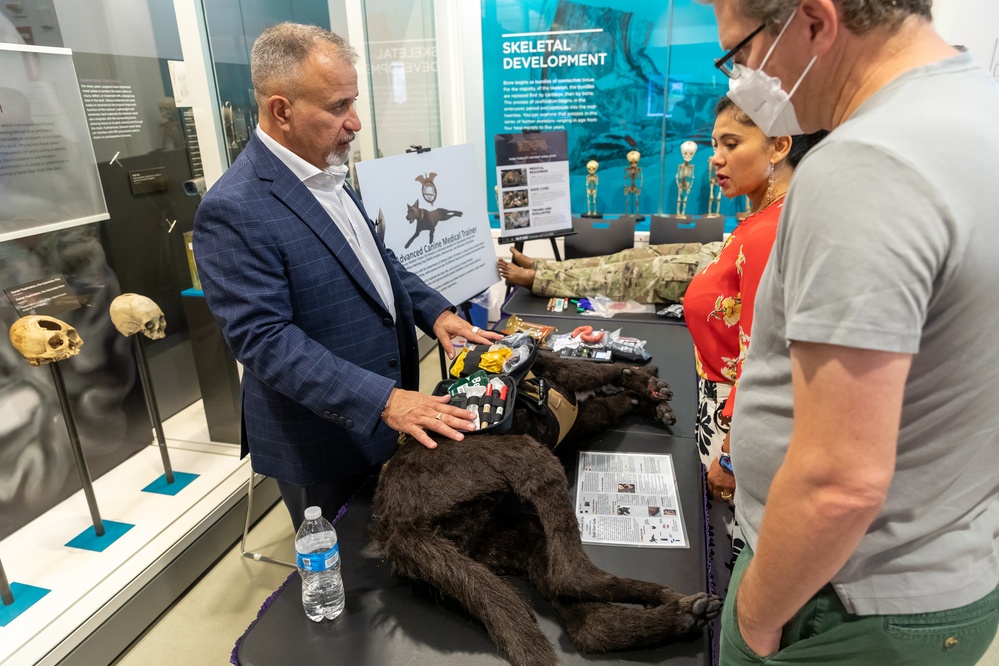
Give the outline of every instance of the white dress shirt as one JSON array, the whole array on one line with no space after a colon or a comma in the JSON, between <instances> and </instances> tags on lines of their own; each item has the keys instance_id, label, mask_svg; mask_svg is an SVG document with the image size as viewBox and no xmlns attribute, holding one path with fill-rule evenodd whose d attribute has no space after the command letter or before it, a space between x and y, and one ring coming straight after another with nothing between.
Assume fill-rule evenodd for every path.
<instances>
[{"instance_id":1,"label":"white dress shirt","mask_svg":"<svg viewBox=\"0 0 999 666\"><path fill-rule=\"evenodd\" d=\"M271 152L275 154L312 193L340 230L372 282L383 303L395 322L396 316L394 297L389 276L368 223L344 189L348 166L331 166L324 169L319 169L276 141L257 125L256 135Z\"/></svg>"}]
</instances>

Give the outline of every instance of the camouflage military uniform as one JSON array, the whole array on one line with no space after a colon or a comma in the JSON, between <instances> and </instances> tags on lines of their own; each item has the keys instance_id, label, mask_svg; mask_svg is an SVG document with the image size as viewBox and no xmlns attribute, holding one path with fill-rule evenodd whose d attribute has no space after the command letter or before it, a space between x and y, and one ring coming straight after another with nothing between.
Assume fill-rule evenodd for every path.
<instances>
[{"instance_id":1,"label":"camouflage military uniform","mask_svg":"<svg viewBox=\"0 0 999 666\"><path fill-rule=\"evenodd\" d=\"M660 303L670 301L680 301L692 278L720 252L723 242L713 242L705 244L695 243L664 244L626 250L612 255L577 259L558 262L553 260L535 259L535 272L532 293L543 296L589 296L600 294L615 300L633 300L643 303Z\"/></svg>"}]
</instances>

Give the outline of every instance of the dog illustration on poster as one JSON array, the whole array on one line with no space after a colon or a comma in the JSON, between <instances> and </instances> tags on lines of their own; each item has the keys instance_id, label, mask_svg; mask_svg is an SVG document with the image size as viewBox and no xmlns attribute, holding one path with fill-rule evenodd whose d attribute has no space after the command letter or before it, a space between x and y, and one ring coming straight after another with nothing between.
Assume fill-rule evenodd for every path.
<instances>
[{"instance_id":1,"label":"dog illustration on poster","mask_svg":"<svg viewBox=\"0 0 999 666\"><path fill-rule=\"evenodd\" d=\"M464 215L462 211L439 208L431 210L421 208L418 199L411 205L407 204L406 218L408 222L417 224L414 234L406 243L404 247L408 249L420 234L426 230L429 234L429 243L433 242L434 232L439 222ZM428 173L430 174L417 176L415 180L421 183L421 190L424 200L431 204L436 200L437 190L434 180L436 173Z\"/></svg>"}]
</instances>

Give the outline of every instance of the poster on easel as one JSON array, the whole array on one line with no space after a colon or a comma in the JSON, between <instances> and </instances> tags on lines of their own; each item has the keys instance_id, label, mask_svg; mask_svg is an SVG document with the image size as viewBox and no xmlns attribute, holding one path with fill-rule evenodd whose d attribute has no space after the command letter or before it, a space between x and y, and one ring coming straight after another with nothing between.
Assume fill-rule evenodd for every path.
<instances>
[{"instance_id":1,"label":"poster on easel","mask_svg":"<svg viewBox=\"0 0 999 666\"><path fill-rule=\"evenodd\" d=\"M484 192L481 186L470 182L476 171L475 149L470 143L451 147L438 148L356 163L356 170L362 199L368 214L374 217L378 231L387 248L392 251L403 265L454 304L464 303L499 281Z\"/></svg>"},{"instance_id":2,"label":"poster on easel","mask_svg":"<svg viewBox=\"0 0 999 666\"><path fill-rule=\"evenodd\" d=\"M529 132L495 135L497 198L501 228L500 242L512 242L563 235L572 230L568 153L566 131Z\"/></svg>"}]
</instances>

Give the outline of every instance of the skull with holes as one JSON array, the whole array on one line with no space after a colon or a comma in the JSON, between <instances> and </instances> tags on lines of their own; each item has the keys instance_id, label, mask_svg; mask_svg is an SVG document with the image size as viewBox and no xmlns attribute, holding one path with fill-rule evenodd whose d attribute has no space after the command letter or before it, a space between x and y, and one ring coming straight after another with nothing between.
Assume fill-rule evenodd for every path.
<instances>
[{"instance_id":1,"label":"skull with holes","mask_svg":"<svg viewBox=\"0 0 999 666\"><path fill-rule=\"evenodd\" d=\"M62 321L49 316L32 315L19 318L11 327L9 333L12 344L32 366L37 366L60 361L78 354L84 342L75 329Z\"/></svg>"},{"instance_id":2,"label":"skull with holes","mask_svg":"<svg viewBox=\"0 0 999 666\"><path fill-rule=\"evenodd\" d=\"M164 338L166 325L164 313L155 302L147 297L132 293L125 293L114 299L110 307L110 315L115 328L123 335L127 337L136 333L141 332L147 337L154 340Z\"/></svg>"}]
</instances>

